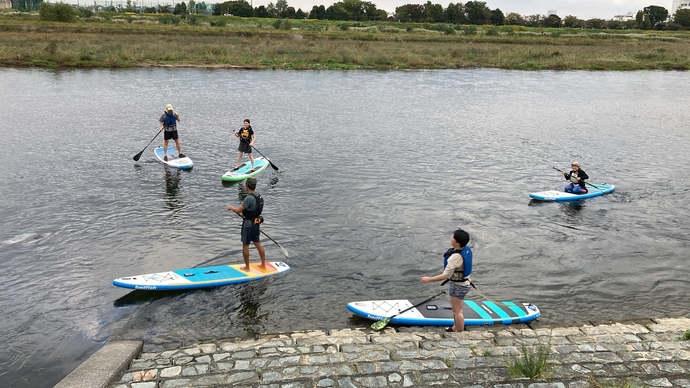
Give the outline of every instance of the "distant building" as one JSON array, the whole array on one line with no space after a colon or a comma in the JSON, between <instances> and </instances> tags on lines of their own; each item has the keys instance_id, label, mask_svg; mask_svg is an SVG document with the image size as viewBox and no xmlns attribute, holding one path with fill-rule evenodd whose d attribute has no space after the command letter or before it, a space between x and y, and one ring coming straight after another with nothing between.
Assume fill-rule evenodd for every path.
<instances>
[{"instance_id":1,"label":"distant building","mask_svg":"<svg viewBox=\"0 0 690 388\"><path fill-rule=\"evenodd\" d=\"M635 15L632 13L634 12L628 12L627 14L623 15L616 15L611 19L615 21L620 21L622 22L635 20ZM690 0L688 0L686 1L690 1Z\"/></svg>"},{"instance_id":2,"label":"distant building","mask_svg":"<svg viewBox=\"0 0 690 388\"><path fill-rule=\"evenodd\" d=\"M10 0L0 0L0 9L7 9L12 8L12 1Z\"/></svg>"},{"instance_id":3,"label":"distant building","mask_svg":"<svg viewBox=\"0 0 690 388\"><path fill-rule=\"evenodd\" d=\"M690 0L673 0L672 6L671 9L669 16L672 17L678 9L690 9Z\"/></svg>"},{"instance_id":4,"label":"distant building","mask_svg":"<svg viewBox=\"0 0 690 388\"><path fill-rule=\"evenodd\" d=\"M547 17L551 15L557 15L557 10L549 10L548 9L546 17L547 15Z\"/></svg>"}]
</instances>

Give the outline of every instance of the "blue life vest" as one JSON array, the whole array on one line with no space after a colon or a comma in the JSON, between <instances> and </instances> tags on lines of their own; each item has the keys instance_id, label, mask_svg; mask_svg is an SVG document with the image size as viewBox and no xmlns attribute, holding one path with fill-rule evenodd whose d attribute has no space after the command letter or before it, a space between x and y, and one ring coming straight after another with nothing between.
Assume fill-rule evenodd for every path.
<instances>
[{"instance_id":1,"label":"blue life vest","mask_svg":"<svg viewBox=\"0 0 690 388\"><path fill-rule=\"evenodd\" d=\"M444 269L447 267L448 260L451 255L455 253L459 253L463 258L463 263L464 261L463 267L462 280L468 278L472 271L472 251L467 245L460 250L456 250L452 248L448 249L444 254Z\"/></svg>"},{"instance_id":2,"label":"blue life vest","mask_svg":"<svg viewBox=\"0 0 690 388\"><path fill-rule=\"evenodd\" d=\"M176 124L176 120L174 112L170 112L168 113L167 111L165 112L166 116L164 120L164 126L168 127L175 126Z\"/></svg>"}]
</instances>

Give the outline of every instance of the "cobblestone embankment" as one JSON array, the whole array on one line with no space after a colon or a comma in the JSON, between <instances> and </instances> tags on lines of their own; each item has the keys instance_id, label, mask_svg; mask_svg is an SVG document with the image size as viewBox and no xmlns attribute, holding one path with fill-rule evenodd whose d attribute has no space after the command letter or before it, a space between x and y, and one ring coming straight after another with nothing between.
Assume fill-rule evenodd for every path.
<instances>
[{"instance_id":1,"label":"cobblestone embankment","mask_svg":"<svg viewBox=\"0 0 690 388\"><path fill-rule=\"evenodd\" d=\"M680 339L690 327L690 318L656 319L633 323L584 324L568 327L541 327L537 324L516 326L474 327L464 333L445 333L439 327L421 331L394 330L390 327L379 333L369 329L315 331L262 335L256 340L234 340L230 339L201 342L193 346L161 349L146 344L119 381L109 383L111 388L234 387L296 388L301 387L413 387L428 386L488 388L529 388L690 387L690 341ZM545 345L550 352L551 373L545 378L533 379L509 377L508 363L513 359L533 350Z\"/></svg>"}]
</instances>

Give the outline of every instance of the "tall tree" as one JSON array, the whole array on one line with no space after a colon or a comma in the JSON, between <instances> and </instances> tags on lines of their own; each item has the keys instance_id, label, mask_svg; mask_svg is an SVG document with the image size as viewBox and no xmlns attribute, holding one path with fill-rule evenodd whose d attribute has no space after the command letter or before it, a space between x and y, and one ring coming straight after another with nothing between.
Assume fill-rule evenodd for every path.
<instances>
[{"instance_id":1,"label":"tall tree","mask_svg":"<svg viewBox=\"0 0 690 388\"><path fill-rule=\"evenodd\" d=\"M579 28L583 27L584 23L584 21L572 15L567 15L563 20L563 26L569 28Z\"/></svg>"},{"instance_id":2,"label":"tall tree","mask_svg":"<svg viewBox=\"0 0 690 388\"><path fill-rule=\"evenodd\" d=\"M679 9L674 13L673 18L674 22L684 27L690 27L690 9Z\"/></svg>"},{"instance_id":3,"label":"tall tree","mask_svg":"<svg viewBox=\"0 0 690 388\"><path fill-rule=\"evenodd\" d=\"M643 12L648 15L649 15L649 19L651 24L653 28L659 27L665 23L668 18L669 13L667 9L660 6L650 5L650 6L643 8Z\"/></svg>"},{"instance_id":4,"label":"tall tree","mask_svg":"<svg viewBox=\"0 0 690 388\"><path fill-rule=\"evenodd\" d=\"M465 9L467 16L469 24L478 24L476 25L488 24L491 17L491 10L486 6L486 2L478 1L468 1L465 5Z\"/></svg>"},{"instance_id":5,"label":"tall tree","mask_svg":"<svg viewBox=\"0 0 690 388\"><path fill-rule=\"evenodd\" d=\"M447 22L454 24L461 24L467 21L464 6L460 3L449 3L449 4L445 11L445 17Z\"/></svg>"},{"instance_id":6,"label":"tall tree","mask_svg":"<svg viewBox=\"0 0 690 388\"><path fill-rule=\"evenodd\" d=\"M505 17L503 13L500 9L494 9L496 10L491 11L490 23L494 25L503 25L505 21Z\"/></svg>"}]
</instances>

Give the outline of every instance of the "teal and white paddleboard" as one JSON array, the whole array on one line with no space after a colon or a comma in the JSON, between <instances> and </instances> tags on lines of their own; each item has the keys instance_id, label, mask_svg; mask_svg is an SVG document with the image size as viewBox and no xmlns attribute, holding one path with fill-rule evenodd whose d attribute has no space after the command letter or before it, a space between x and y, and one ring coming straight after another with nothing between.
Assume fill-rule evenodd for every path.
<instances>
[{"instance_id":1,"label":"teal and white paddleboard","mask_svg":"<svg viewBox=\"0 0 690 388\"><path fill-rule=\"evenodd\" d=\"M376 321L400 314L390 319L390 323L403 325L426 326L453 326L454 321L449 298L443 299L433 299L407 311L403 311L424 301L423 299L362 301L347 303L347 309L362 317ZM498 302L465 300L463 311L466 326L522 323L532 321L540 316L540 311L534 304L505 301Z\"/></svg>"},{"instance_id":2,"label":"teal and white paddleboard","mask_svg":"<svg viewBox=\"0 0 690 388\"><path fill-rule=\"evenodd\" d=\"M613 192L615 189L614 185L603 183L598 183L594 184L587 184L588 189L588 193L584 194L577 194L554 190L531 193L528 195L535 200L563 202L568 201L576 201L599 196Z\"/></svg>"},{"instance_id":3,"label":"teal and white paddleboard","mask_svg":"<svg viewBox=\"0 0 690 388\"><path fill-rule=\"evenodd\" d=\"M250 177L257 175L268 167L270 163L264 157L254 158L254 171L252 171L251 162L247 161L239 166L240 168L236 170L231 170L225 173L222 177L222 181L236 182L245 180Z\"/></svg>"},{"instance_id":4,"label":"teal and white paddleboard","mask_svg":"<svg viewBox=\"0 0 690 388\"><path fill-rule=\"evenodd\" d=\"M240 269L245 264L224 265L190 268L147 274L124 277L113 280L115 286L132 289L157 291L178 290L184 290L215 287L238 283L242 283L260 279L269 276L276 275L289 270L289 266L283 262L266 262L266 269L259 267L260 262L250 264L250 269L246 271Z\"/></svg>"},{"instance_id":5,"label":"teal and white paddleboard","mask_svg":"<svg viewBox=\"0 0 690 388\"><path fill-rule=\"evenodd\" d=\"M179 154L175 146L170 146L170 144L167 148L167 162L164 158L164 152L163 147L158 147L154 149L154 153L156 158L159 162L169 166L181 169L191 169L194 165L193 161L188 157L179 158Z\"/></svg>"}]
</instances>

